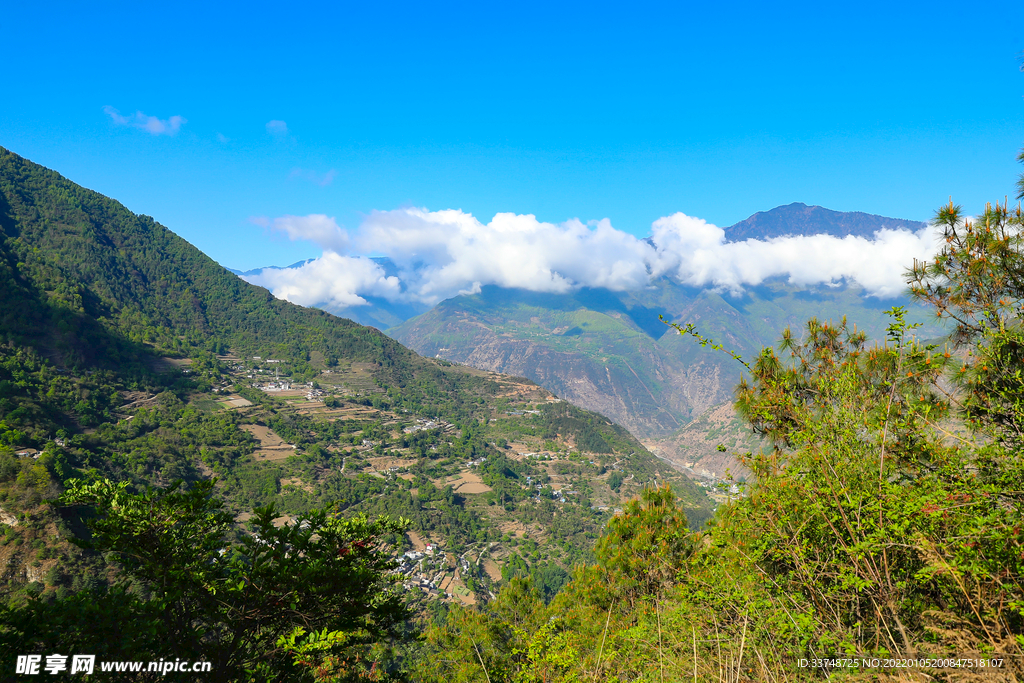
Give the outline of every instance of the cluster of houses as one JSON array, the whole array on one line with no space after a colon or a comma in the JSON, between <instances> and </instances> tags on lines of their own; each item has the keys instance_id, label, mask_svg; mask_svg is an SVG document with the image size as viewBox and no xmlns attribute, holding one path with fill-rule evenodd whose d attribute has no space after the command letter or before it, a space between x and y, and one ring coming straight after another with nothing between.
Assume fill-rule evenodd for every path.
<instances>
[{"instance_id":1,"label":"cluster of houses","mask_svg":"<svg viewBox=\"0 0 1024 683\"><path fill-rule=\"evenodd\" d=\"M430 420L421 418L416 420L416 423L403 429L403 433L410 434L421 431L439 428L447 432L452 426L452 425L436 418Z\"/></svg>"},{"instance_id":2,"label":"cluster of houses","mask_svg":"<svg viewBox=\"0 0 1024 683\"><path fill-rule=\"evenodd\" d=\"M423 551L408 551L398 558L399 565L397 571L409 578L403 585L406 589L419 589L433 596L451 598L451 594L443 591L439 587L445 575L446 557L443 551L435 544L428 544ZM429 558L426 566L421 569L421 565L424 558Z\"/></svg>"},{"instance_id":3,"label":"cluster of houses","mask_svg":"<svg viewBox=\"0 0 1024 683\"><path fill-rule=\"evenodd\" d=\"M714 491L724 491L734 496L740 492L738 484L734 483L726 487L722 487L725 482L696 481L695 483L700 487Z\"/></svg>"},{"instance_id":4,"label":"cluster of houses","mask_svg":"<svg viewBox=\"0 0 1024 683\"><path fill-rule=\"evenodd\" d=\"M552 499L561 503L566 503L565 495L578 495L578 492L574 490L552 489ZM527 486L532 485L536 491L533 495L535 500L540 501L539 492L544 489L544 485L540 484L533 484L533 476L526 476L526 482Z\"/></svg>"},{"instance_id":5,"label":"cluster of houses","mask_svg":"<svg viewBox=\"0 0 1024 683\"><path fill-rule=\"evenodd\" d=\"M268 374L270 371L257 366L245 374L246 378L253 378L259 374ZM255 361L265 363L281 363L282 361L275 359L268 359L264 360L259 356L254 356L251 358ZM240 363L231 366L234 372L245 372L246 368ZM275 374L278 372L275 369Z\"/></svg>"}]
</instances>

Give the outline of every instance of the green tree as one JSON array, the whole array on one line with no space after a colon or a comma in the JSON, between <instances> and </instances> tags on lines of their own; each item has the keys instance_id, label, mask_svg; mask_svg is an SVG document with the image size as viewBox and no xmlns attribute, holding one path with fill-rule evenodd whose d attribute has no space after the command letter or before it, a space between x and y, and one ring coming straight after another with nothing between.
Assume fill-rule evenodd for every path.
<instances>
[{"instance_id":1,"label":"green tree","mask_svg":"<svg viewBox=\"0 0 1024 683\"><path fill-rule=\"evenodd\" d=\"M545 607L537 588L529 578L516 576L509 579L497 596L483 611L455 606L444 623L428 628L425 634L425 648L417 660L415 674L416 680L454 683L543 680L532 676L538 666L543 669L548 658L546 649L534 643L535 636L543 627L545 620Z\"/></svg>"},{"instance_id":2,"label":"green tree","mask_svg":"<svg viewBox=\"0 0 1024 683\"><path fill-rule=\"evenodd\" d=\"M186 491L179 486L133 494L124 485L102 480L90 484L72 479L60 501L67 506L89 506L96 514L90 522L92 540L83 544L120 563L121 573L109 595L79 594L49 603L31 601L23 609L7 608L0 621L8 625L0 640L20 652L77 650L123 659L181 659L210 661L219 680L300 680L304 674L282 642L305 643L298 628L344 634L331 643L330 652L345 675L337 680L356 679L375 662L367 660L371 645L399 637L399 627L408 615L402 597L391 588L393 565L381 539L405 529L404 520L355 518L343 519L317 509L288 525L274 526L275 507L256 508L249 532L233 543L227 538L234 519L212 495L214 482L198 482ZM141 584L148 596L145 600L135 597Z\"/></svg>"},{"instance_id":3,"label":"green tree","mask_svg":"<svg viewBox=\"0 0 1024 683\"><path fill-rule=\"evenodd\" d=\"M1014 451L1024 447L1024 378L1024 334L1021 323L1024 312L1024 223L1020 206L1011 211L1006 205L987 205L984 213L976 221L964 216L963 209L951 202L936 213L935 222L943 228L944 246L932 262L916 262L908 274L913 296L934 306L938 316L954 323L953 344L968 351L953 377L961 392L954 398L971 427L988 430Z\"/></svg>"},{"instance_id":4,"label":"green tree","mask_svg":"<svg viewBox=\"0 0 1024 683\"><path fill-rule=\"evenodd\" d=\"M598 566L607 573L608 584L613 590L632 602L647 596L660 596L677 581L687 559L694 549L693 536L688 532L686 516L670 486L666 485L659 488L645 488L639 497L626 503L621 513L614 516L609 522L605 533L598 542L595 550Z\"/></svg>"}]
</instances>

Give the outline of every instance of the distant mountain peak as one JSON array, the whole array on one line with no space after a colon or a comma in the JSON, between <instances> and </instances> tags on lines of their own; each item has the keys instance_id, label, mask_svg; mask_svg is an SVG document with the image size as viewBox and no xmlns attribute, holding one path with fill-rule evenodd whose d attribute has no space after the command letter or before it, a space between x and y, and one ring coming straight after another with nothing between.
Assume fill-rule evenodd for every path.
<instances>
[{"instance_id":1,"label":"distant mountain peak","mask_svg":"<svg viewBox=\"0 0 1024 683\"><path fill-rule=\"evenodd\" d=\"M859 212L838 212L819 206L809 206L799 201L758 213L725 229L726 236L729 241L740 241L748 239L766 239L790 235L804 235L825 234L841 237L853 235L870 239L876 231L885 228L897 230L901 229L916 232L925 227L927 223L912 220L892 218Z\"/></svg>"},{"instance_id":2,"label":"distant mountain peak","mask_svg":"<svg viewBox=\"0 0 1024 683\"><path fill-rule=\"evenodd\" d=\"M226 269L236 275L244 277L247 276L257 276L263 273L264 270L279 270L299 268L315 260L316 259L310 258L292 264L287 266L266 266L244 271L224 266Z\"/></svg>"}]
</instances>

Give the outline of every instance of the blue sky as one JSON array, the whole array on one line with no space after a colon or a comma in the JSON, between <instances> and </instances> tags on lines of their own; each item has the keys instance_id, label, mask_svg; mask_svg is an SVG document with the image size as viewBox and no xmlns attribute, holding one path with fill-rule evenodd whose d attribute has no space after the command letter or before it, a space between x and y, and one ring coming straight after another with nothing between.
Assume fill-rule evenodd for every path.
<instances>
[{"instance_id":1,"label":"blue sky","mask_svg":"<svg viewBox=\"0 0 1024 683\"><path fill-rule=\"evenodd\" d=\"M245 269L317 256L322 249L311 241L290 241L251 222L250 218L325 214L352 230L371 212L401 208L460 209L488 222L498 211L535 215L542 221L609 219L617 229L643 237L656 219L680 211L725 227L755 212L795 201L923 220L949 195L971 210L1011 192L1020 168L1014 158L1024 143L1024 3L637 3L307 4L7 3L0 22L5 38L5 95L0 104L0 144L155 218L227 266Z\"/></svg>"}]
</instances>

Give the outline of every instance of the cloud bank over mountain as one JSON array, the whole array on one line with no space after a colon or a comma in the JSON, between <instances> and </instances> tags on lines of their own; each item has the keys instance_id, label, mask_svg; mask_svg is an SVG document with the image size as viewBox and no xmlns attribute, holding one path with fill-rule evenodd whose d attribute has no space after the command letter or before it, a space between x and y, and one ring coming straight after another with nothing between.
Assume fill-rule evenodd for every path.
<instances>
[{"instance_id":1,"label":"cloud bank over mountain","mask_svg":"<svg viewBox=\"0 0 1024 683\"><path fill-rule=\"evenodd\" d=\"M859 236L801 235L727 242L724 230L700 219L678 213L654 222L652 238L661 259L661 272L689 285L712 287L738 293L744 285L756 285L771 277L785 276L792 284L805 285L838 283L842 280L856 282L870 295L885 298L899 295L907 288L902 274L915 260L931 259L937 251L940 232L931 225L917 232L887 229L879 229L870 240Z\"/></svg>"},{"instance_id":2,"label":"cloud bank over mountain","mask_svg":"<svg viewBox=\"0 0 1024 683\"><path fill-rule=\"evenodd\" d=\"M728 242L723 228L680 212L654 221L650 238L644 240L614 228L607 219L586 224L576 219L557 224L538 221L535 216L499 212L487 224L460 210L427 211L416 207L374 212L351 234L326 215L292 216L253 221L294 240L309 240L324 249L322 256L295 268L269 268L245 278L294 303L340 309L367 304L366 297L381 297L392 302L417 302L430 305L459 294L478 292L482 286L491 285L542 292L563 293L579 287L599 287L623 292L648 286L653 279L666 276L685 284L735 293L776 276L800 285L857 283L867 295L886 298L899 295L906 288L902 275L915 259L931 258L937 249L938 235L932 226L918 231L879 229L871 239L859 236L801 235ZM398 270L389 274L369 256L387 256Z\"/></svg>"}]
</instances>

